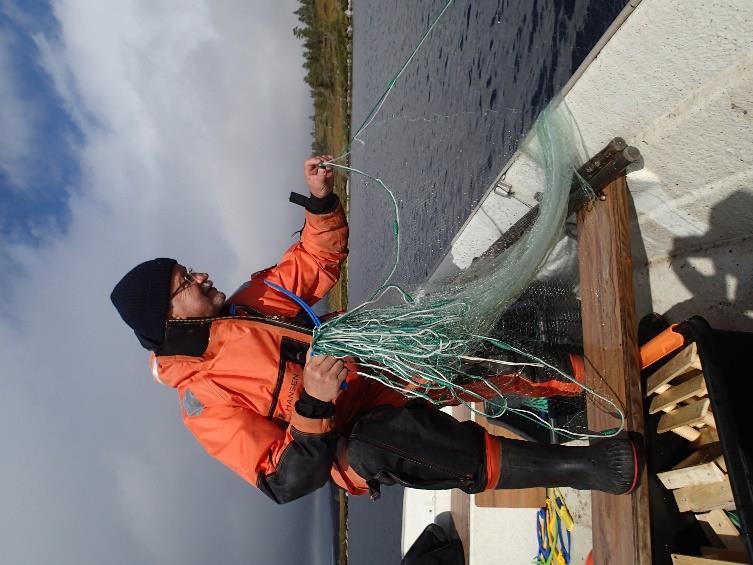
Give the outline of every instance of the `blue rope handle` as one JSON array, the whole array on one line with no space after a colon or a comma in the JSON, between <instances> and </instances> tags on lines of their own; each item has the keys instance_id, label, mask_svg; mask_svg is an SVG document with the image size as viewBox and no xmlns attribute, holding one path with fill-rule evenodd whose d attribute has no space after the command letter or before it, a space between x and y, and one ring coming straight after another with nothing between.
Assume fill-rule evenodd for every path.
<instances>
[{"instance_id":1,"label":"blue rope handle","mask_svg":"<svg viewBox=\"0 0 753 565\"><path fill-rule=\"evenodd\" d=\"M297 303L306 313L310 318L316 328L321 327L321 321L306 302L294 293L277 284L267 280L262 280L266 285L285 295Z\"/></svg>"},{"instance_id":2,"label":"blue rope handle","mask_svg":"<svg viewBox=\"0 0 753 565\"><path fill-rule=\"evenodd\" d=\"M283 294L291 299L299 305L303 309L313 322L315 328L319 328L321 325L321 321L306 302L294 293L277 284L267 280L262 280L266 285ZM340 390L346 390L348 387L347 381L343 381L340 385Z\"/></svg>"}]
</instances>

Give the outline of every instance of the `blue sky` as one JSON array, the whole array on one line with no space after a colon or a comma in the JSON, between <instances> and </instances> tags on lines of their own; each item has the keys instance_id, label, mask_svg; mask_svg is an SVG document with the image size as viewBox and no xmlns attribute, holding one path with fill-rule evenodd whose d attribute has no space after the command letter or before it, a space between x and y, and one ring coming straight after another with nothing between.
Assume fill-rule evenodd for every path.
<instances>
[{"instance_id":1,"label":"blue sky","mask_svg":"<svg viewBox=\"0 0 753 565\"><path fill-rule=\"evenodd\" d=\"M0 213L0 233L9 241L36 244L41 242L40 227L46 226L64 230L70 220L67 205L68 194L80 181L80 173L73 149L81 140L80 132L65 110L62 98L58 95L48 74L39 64L40 53L34 40L34 35L58 36L59 29L47 2L30 2L24 4L24 11L7 9L0 12L0 67L3 77L2 89L4 133L0 142L0 183L4 204Z\"/></svg>"},{"instance_id":2,"label":"blue sky","mask_svg":"<svg viewBox=\"0 0 753 565\"><path fill-rule=\"evenodd\" d=\"M152 382L146 355L108 302L113 284L135 263L158 256L172 256L211 274L218 288L231 292L250 273L275 262L302 223L301 209L286 203L289 190L302 190L302 160L309 155L311 102L303 80L301 47L293 37L295 0L54 0L50 2L0 0L0 265L6 275L0 301L0 399L0 439L4 448L0 537L4 562L32 564L235 563L325 563L331 560L324 524L328 521L324 497L313 496L284 507L277 506L204 453L181 423L175 392Z\"/></svg>"}]
</instances>

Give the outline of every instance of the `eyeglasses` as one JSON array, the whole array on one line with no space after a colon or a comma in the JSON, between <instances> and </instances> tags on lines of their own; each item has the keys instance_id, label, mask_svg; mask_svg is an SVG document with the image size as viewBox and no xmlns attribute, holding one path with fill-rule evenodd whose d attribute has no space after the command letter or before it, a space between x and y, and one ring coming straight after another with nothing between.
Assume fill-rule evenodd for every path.
<instances>
[{"instance_id":1,"label":"eyeglasses","mask_svg":"<svg viewBox=\"0 0 753 565\"><path fill-rule=\"evenodd\" d=\"M191 267L187 267L186 271L182 276L181 282L177 289L170 295L169 300L172 300L176 296L194 284L198 284L198 281L195 277L195 272Z\"/></svg>"}]
</instances>

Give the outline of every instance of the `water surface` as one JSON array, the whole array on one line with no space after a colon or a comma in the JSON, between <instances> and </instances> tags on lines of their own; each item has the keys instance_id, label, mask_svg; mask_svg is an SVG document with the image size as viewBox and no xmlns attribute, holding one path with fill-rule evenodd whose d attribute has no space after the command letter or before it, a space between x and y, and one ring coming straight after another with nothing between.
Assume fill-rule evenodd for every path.
<instances>
[{"instance_id":1,"label":"water surface","mask_svg":"<svg viewBox=\"0 0 753 565\"><path fill-rule=\"evenodd\" d=\"M415 286L425 280L445 254L453 237L517 148L518 143L540 111L564 85L624 5L626 0L532 0L475 2L456 0L400 79L372 126L361 136L365 144L354 143L352 165L385 181L396 192L400 205L402 255L395 281ZM357 128L444 4L445 0L381 0L377 2L354 2L353 129ZM350 304L363 300L388 275L393 259L390 203L376 184L354 175L351 188Z\"/></svg>"},{"instance_id":2,"label":"water surface","mask_svg":"<svg viewBox=\"0 0 753 565\"><path fill-rule=\"evenodd\" d=\"M445 254L453 237L517 148L518 143L540 111L565 84L626 3L622 0L532 0L475 2L456 0L402 77L374 123L362 137L365 143L353 145L352 165L385 181L396 193L400 206L402 256L395 281L414 286L425 280ZM354 0L353 93L353 132L360 125L446 0ZM351 307L361 302L381 283L393 264L392 216L388 200L375 184L354 175L351 180L349 291ZM351 498L349 521L349 562L359 565L400 563L402 495L400 487L389 487L378 502Z\"/></svg>"}]
</instances>

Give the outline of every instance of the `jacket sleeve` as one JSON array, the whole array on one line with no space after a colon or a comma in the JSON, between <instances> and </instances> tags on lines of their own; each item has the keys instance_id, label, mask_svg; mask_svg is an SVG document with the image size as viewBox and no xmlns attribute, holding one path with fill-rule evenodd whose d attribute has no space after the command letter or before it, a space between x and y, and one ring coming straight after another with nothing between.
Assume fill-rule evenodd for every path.
<instances>
[{"instance_id":1,"label":"jacket sleeve","mask_svg":"<svg viewBox=\"0 0 753 565\"><path fill-rule=\"evenodd\" d=\"M270 268L252 275L251 280L229 298L229 303L245 304L266 315L296 316L301 308L288 297L267 286L263 281L268 280L296 294L311 306L325 296L336 283L340 275L340 266L347 256L348 227L344 210L336 199L335 206L333 210L321 213L312 212L310 208L305 211L305 222L299 241L288 249L278 264Z\"/></svg>"},{"instance_id":2,"label":"jacket sleeve","mask_svg":"<svg viewBox=\"0 0 753 565\"><path fill-rule=\"evenodd\" d=\"M208 453L230 468L247 481L259 489L278 504L289 502L316 490L327 482L335 455L337 438L333 428L332 418L306 418L295 411L287 430L282 429L277 423L246 408L226 405L207 406L198 416L184 415L184 422Z\"/></svg>"}]
</instances>

